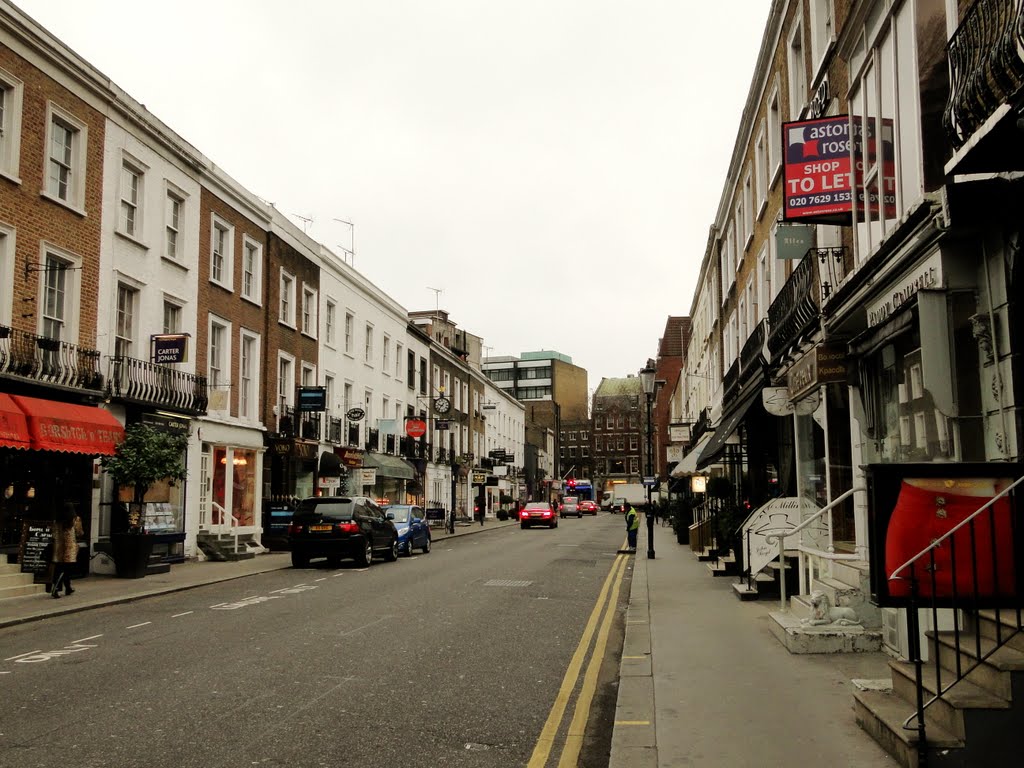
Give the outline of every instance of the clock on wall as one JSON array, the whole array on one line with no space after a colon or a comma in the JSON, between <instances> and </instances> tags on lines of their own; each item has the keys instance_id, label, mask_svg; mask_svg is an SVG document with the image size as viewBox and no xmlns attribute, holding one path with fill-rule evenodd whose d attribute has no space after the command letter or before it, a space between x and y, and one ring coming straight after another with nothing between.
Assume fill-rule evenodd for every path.
<instances>
[{"instance_id":1,"label":"clock on wall","mask_svg":"<svg viewBox=\"0 0 1024 768\"><path fill-rule=\"evenodd\" d=\"M444 396L437 397L433 403L435 412L442 414L447 414L451 409L451 403L450 399Z\"/></svg>"}]
</instances>

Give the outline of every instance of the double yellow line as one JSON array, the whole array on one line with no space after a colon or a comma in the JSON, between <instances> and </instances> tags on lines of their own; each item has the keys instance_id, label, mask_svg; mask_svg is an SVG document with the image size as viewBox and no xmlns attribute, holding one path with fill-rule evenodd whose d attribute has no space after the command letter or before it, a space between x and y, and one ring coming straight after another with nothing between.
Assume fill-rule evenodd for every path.
<instances>
[{"instance_id":1,"label":"double yellow line","mask_svg":"<svg viewBox=\"0 0 1024 768\"><path fill-rule=\"evenodd\" d=\"M598 637L588 663L558 764L558 768L575 768L578 762L590 709L597 685L601 664L604 656L628 556L618 554L607 577L564 677L560 689L526 768L544 768L547 764L572 693L575 689L595 631Z\"/></svg>"}]
</instances>

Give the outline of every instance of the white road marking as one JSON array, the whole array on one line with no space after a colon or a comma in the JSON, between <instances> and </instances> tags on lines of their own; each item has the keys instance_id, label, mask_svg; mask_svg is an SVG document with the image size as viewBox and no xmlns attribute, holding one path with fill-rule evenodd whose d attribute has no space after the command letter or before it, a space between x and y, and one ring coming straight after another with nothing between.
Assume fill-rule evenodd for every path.
<instances>
[{"instance_id":1,"label":"white road marking","mask_svg":"<svg viewBox=\"0 0 1024 768\"><path fill-rule=\"evenodd\" d=\"M25 656L29 656L33 654L42 653L41 648L33 651L21 654L4 659L4 661L10 661L18 659Z\"/></svg>"},{"instance_id":2,"label":"white road marking","mask_svg":"<svg viewBox=\"0 0 1024 768\"><path fill-rule=\"evenodd\" d=\"M189 611L185 612L172 615L172 618L175 618L185 616L194 613L194 611Z\"/></svg>"},{"instance_id":3,"label":"white road marking","mask_svg":"<svg viewBox=\"0 0 1024 768\"><path fill-rule=\"evenodd\" d=\"M388 620L393 616L383 616L383 617L351 630L341 633L341 636L347 636Z\"/></svg>"},{"instance_id":4,"label":"white road marking","mask_svg":"<svg viewBox=\"0 0 1024 768\"><path fill-rule=\"evenodd\" d=\"M323 578L316 579L317 582L326 581L327 577L321 577Z\"/></svg>"},{"instance_id":5,"label":"white road marking","mask_svg":"<svg viewBox=\"0 0 1024 768\"><path fill-rule=\"evenodd\" d=\"M132 629L137 628L148 625L153 623L150 621L146 621L148 622L144 622L126 627L126 629Z\"/></svg>"},{"instance_id":6,"label":"white road marking","mask_svg":"<svg viewBox=\"0 0 1024 768\"><path fill-rule=\"evenodd\" d=\"M345 575L345 572L344 571L333 574L332 573L332 578L336 578Z\"/></svg>"},{"instance_id":7,"label":"white road marking","mask_svg":"<svg viewBox=\"0 0 1024 768\"><path fill-rule=\"evenodd\" d=\"M81 640L72 641L72 645L73 645L90 640L98 638L103 636L101 633L96 635L92 636L80 639Z\"/></svg>"}]
</instances>

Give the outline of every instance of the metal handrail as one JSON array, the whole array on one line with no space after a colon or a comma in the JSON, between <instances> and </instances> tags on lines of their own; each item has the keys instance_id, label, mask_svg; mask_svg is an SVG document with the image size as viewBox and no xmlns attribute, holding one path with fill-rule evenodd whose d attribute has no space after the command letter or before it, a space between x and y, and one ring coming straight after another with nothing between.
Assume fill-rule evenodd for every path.
<instances>
[{"instance_id":1,"label":"metal handrail","mask_svg":"<svg viewBox=\"0 0 1024 768\"><path fill-rule=\"evenodd\" d=\"M827 512L856 493L867 491L863 486L855 486L845 492L792 529L769 534L765 538L766 543L771 544L774 540L779 542L779 552L778 559L780 571L780 610L785 610L786 605L785 564L785 539L789 536L799 533ZM826 556L832 559L848 559L844 556L831 553Z\"/></svg>"},{"instance_id":2,"label":"metal handrail","mask_svg":"<svg viewBox=\"0 0 1024 768\"><path fill-rule=\"evenodd\" d=\"M897 576L900 572L909 567L919 559L923 557L939 546L959 530L971 524L974 519L1007 493L1024 481L1023 475L998 494L990 499L981 507L940 537L932 542L917 554L895 569L889 576L887 580L906 579L902 576Z\"/></svg>"}]
</instances>

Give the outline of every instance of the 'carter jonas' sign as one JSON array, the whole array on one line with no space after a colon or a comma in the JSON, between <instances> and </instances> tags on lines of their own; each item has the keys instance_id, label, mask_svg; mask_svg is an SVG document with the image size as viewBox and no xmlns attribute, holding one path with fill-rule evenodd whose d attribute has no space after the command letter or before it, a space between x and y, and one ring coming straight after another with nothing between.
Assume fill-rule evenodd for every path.
<instances>
[{"instance_id":1,"label":"'carter jonas' sign","mask_svg":"<svg viewBox=\"0 0 1024 768\"><path fill-rule=\"evenodd\" d=\"M894 281L890 288L880 300L867 306L867 322L869 328L880 325L911 301L919 291L941 287L942 283L942 271L941 254L936 252L923 262L910 270Z\"/></svg>"}]
</instances>

